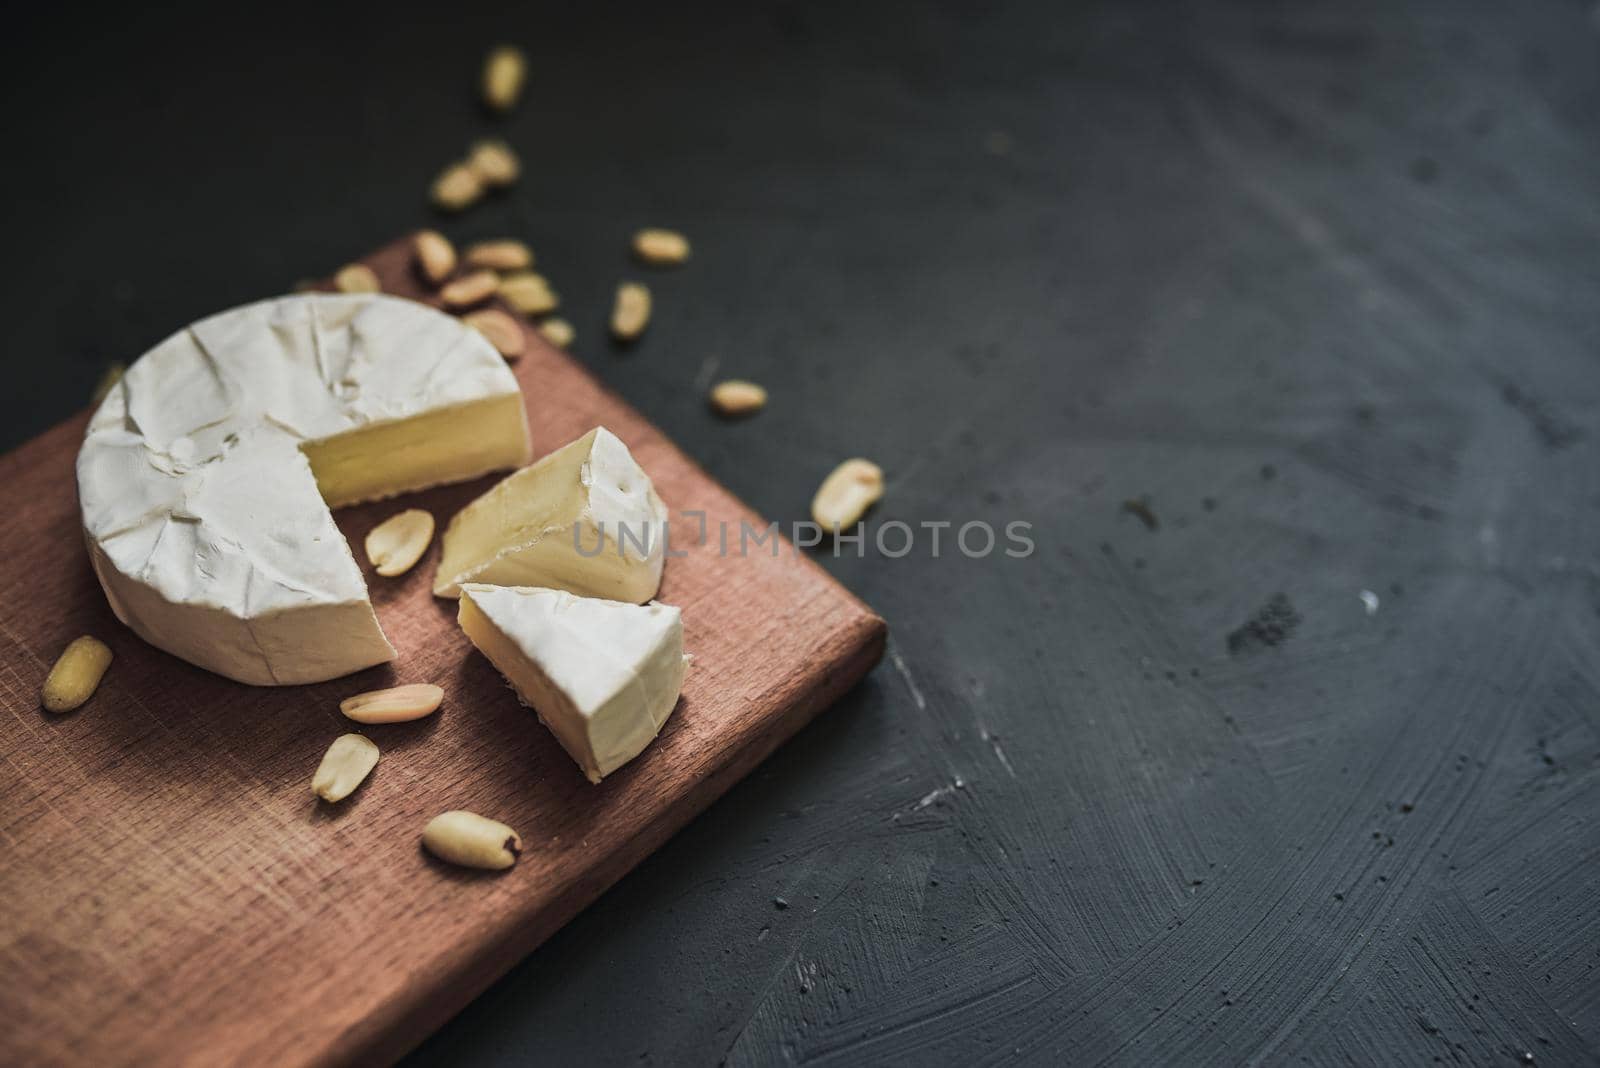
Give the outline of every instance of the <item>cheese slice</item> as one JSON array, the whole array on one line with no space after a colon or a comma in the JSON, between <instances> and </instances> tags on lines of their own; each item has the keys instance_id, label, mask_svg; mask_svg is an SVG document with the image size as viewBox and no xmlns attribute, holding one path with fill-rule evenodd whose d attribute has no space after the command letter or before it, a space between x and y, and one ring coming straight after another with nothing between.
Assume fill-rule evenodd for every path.
<instances>
[{"instance_id":1,"label":"cheese slice","mask_svg":"<svg viewBox=\"0 0 1600 1068\"><path fill-rule=\"evenodd\" d=\"M616 435L600 427L508 477L460 511L446 528L433 592L440 597L459 597L462 583L557 588L583 595L639 603L652 599L659 589L665 556L667 512L651 482Z\"/></svg>"},{"instance_id":2,"label":"cheese slice","mask_svg":"<svg viewBox=\"0 0 1600 1068\"><path fill-rule=\"evenodd\" d=\"M591 782L597 782L640 753L659 732L678 701L688 657L683 656L680 610L657 602L645 606L573 595L550 589L469 584L463 587L458 611L460 624L471 641L508 680L522 702L533 708Z\"/></svg>"},{"instance_id":3,"label":"cheese slice","mask_svg":"<svg viewBox=\"0 0 1600 1068\"><path fill-rule=\"evenodd\" d=\"M258 685L308 683L340 676L395 657L373 613L359 568L328 507L375 499L527 463L531 449L521 391L504 361L478 332L421 304L381 295L307 294L248 305L202 320L162 342L132 365L93 416L76 464L83 521L93 567L117 616L149 643L229 678Z\"/></svg>"}]
</instances>

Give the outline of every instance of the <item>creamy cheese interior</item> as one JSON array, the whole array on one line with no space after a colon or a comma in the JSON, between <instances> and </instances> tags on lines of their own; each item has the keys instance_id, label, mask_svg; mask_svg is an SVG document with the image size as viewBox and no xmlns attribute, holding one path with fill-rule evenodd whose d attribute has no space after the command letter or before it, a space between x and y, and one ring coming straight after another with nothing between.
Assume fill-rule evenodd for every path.
<instances>
[{"instance_id":1,"label":"creamy cheese interior","mask_svg":"<svg viewBox=\"0 0 1600 1068\"><path fill-rule=\"evenodd\" d=\"M457 514L445 531L434 591L438 596L457 597L463 583L558 588L583 595L639 603L656 596L664 564L667 513L651 482L620 440L605 428L597 428L524 469L513 473Z\"/></svg>"},{"instance_id":2,"label":"creamy cheese interior","mask_svg":"<svg viewBox=\"0 0 1600 1068\"><path fill-rule=\"evenodd\" d=\"M526 417L520 392L431 412L405 420L366 427L323 440L307 442L300 447L311 466L321 497L332 508L468 479L525 462L528 453L525 437Z\"/></svg>"}]
</instances>

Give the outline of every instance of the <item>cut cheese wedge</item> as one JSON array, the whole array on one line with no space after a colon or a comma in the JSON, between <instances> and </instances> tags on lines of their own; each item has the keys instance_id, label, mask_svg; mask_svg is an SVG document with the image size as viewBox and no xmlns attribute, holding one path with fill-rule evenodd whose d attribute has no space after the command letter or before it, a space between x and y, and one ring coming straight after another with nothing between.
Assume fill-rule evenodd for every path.
<instances>
[{"instance_id":1,"label":"cut cheese wedge","mask_svg":"<svg viewBox=\"0 0 1600 1068\"><path fill-rule=\"evenodd\" d=\"M201 321L165 340L133 364L95 412L78 458L77 471L84 528L93 567L118 618L153 645L234 680L261 685L317 682L393 659L395 653L378 626L358 565L330 513L330 506L376 499L527 463L531 450L521 392L503 359L477 331L423 305L387 296L306 294L247 305Z\"/></svg>"},{"instance_id":2,"label":"cut cheese wedge","mask_svg":"<svg viewBox=\"0 0 1600 1068\"><path fill-rule=\"evenodd\" d=\"M440 597L459 597L462 584L544 587L638 604L652 599L659 589L665 556L667 513L650 480L614 433L600 427L508 477L456 514L443 535L441 559L433 590Z\"/></svg>"},{"instance_id":3,"label":"cut cheese wedge","mask_svg":"<svg viewBox=\"0 0 1600 1068\"><path fill-rule=\"evenodd\" d=\"M465 584L458 611L460 624L471 641L507 679L521 701L532 708L593 783L634 758L656 737L678 701L686 666L679 608L653 603L645 606L578 596L552 589Z\"/></svg>"}]
</instances>

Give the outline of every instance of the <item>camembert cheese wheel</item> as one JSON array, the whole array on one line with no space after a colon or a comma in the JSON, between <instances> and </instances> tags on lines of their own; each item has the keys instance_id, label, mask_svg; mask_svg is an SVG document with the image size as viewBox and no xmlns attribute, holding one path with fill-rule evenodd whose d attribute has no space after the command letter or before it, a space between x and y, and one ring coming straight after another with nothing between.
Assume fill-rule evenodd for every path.
<instances>
[{"instance_id":1,"label":"camembert cheese wheel","mask_svg":"<svg viewBox=\"0 0 1600 1068\"><path fill-rule=\"evenodd\" d=\"M329 509L521 466L531 458L522 393L503 359L480 333L424 305L388 296L307 294L254 303L202 320L166 339L133 364L93 416L76 465L83 521L93 567L118 618L151 644L229 678L260 685L310 683L344 675L395 657L375 618L361 572Z\"/></svg>"}]
</instances>

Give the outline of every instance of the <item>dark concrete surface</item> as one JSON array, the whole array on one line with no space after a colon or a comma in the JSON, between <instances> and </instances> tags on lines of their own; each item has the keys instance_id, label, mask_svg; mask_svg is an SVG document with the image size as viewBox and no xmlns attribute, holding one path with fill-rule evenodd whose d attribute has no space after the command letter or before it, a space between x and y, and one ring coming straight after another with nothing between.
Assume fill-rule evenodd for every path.
<instances>
[{"instance_id":1,"label":"dark concrete surface","mask_svg":"<svg viewBox=\"0 0 1600 1068\"><path fill-rule=\"evenodd\" d=\"M444 227L453 237L527 237L567 303L582 359L764 514L793 521L836 460L865 454L889 473L865 553L826 564L891 621L891 655L865 684L416 1052L411 1065L893 1063L1596 1063L1600 1038L1600 15L1589 1L1379 3L494 6L11 11L6 42L4 445L17 443L83 405L105 361L128 358L194 317L284 289L431 218L421 199L431 175L474 137L501 130L528 161L517 190ZM694 263L655 281L658 313L646 340L620 354L601 335L629 232L644 224L679 226L695 240ZM909 556L888 559L869 540L890 520L1033 523L1033 557L970 559L921 535ZM473 107L479 54L501 38L523 43L534 64L525 106L502 124ZM738 426L708 416L696 385L714 368L770 387L770 410Z\"/></svg>"}]
</instances>

